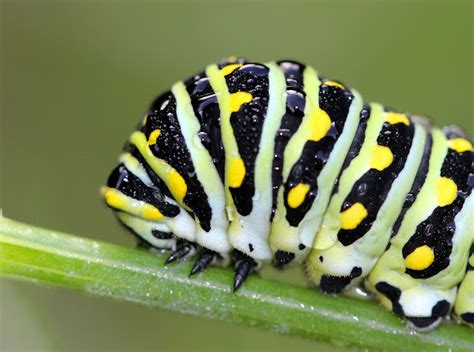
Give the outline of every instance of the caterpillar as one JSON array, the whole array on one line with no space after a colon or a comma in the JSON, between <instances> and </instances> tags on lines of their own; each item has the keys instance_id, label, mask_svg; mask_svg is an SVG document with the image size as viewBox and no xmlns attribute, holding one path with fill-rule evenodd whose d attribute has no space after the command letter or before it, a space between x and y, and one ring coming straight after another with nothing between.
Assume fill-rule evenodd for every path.
<instances>
[{"instance_id":1,"label":"caterpillar","mask_svg":"<svg viewBox=\"0 0 474 352\"><path fill-rule=\"evenodd\" d=\"M155 99L127 143L116 167L101 190L105 202L124 226L150 246L172 251L166 263L198 255L190 275L196 274L211 264L232 265L235 269L234 290L238 289L249 274L268 262L281 269L290 264L303 265L310 283L327 293L336 294L361 286L376 297L384 306L405 319L416 330L431 330L450 315L474 328L474 195L474 164L472 143L459 127L436 128L425 118L400 112L377 103L365 103L357 91L338 81L325 78L310 66L293 61L254 63L241 58L227 58L184 81L176 82L172 88Z\"/></svg>"}]
</instances>

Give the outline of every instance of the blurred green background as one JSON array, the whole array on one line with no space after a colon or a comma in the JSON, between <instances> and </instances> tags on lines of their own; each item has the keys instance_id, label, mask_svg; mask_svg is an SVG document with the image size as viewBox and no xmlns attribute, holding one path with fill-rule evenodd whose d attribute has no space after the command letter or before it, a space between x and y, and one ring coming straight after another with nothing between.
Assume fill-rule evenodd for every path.
<instances>
[{"instance_id":1,"label":"blurred green background","mask_svg":"<svg viewBox=\"0 0 474 352\"><path fill-rule=\"evenodd\" d=\"M473 136L473 6L471 1L418 2L342 1L200 1L149 2L139 1L5 1L1 1L1 173L0 206L6 216L22 221L129 246L134 244L101 203L98 191L116 161L120 148L153 97L178 80L191 75L209 63L227 55L238 55L261 61L289 58L311 64L326 76L341 80L357 88L367 98L413 113L429 116L439 124L460 124ZM314 342L187 316L82 295L71 291L38 287L1 280L0 350L5 351L96 351L269 350L334 350Z\"/></svg>"}]
</instances>

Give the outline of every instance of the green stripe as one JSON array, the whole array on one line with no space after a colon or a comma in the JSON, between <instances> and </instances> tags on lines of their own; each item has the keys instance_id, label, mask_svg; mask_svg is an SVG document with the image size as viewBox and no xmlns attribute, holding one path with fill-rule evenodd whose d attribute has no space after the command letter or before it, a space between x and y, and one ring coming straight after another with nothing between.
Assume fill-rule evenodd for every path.
<instances>
[{"instance_id":1,"label":"green stripe","mask_svg":"<svg viewBox=\"0 0 474 352\"><path fill-rule=\"evenodd\" d=\"M283 71L273 62L265 64L269 67L269 102L262 130L260 141L259 150L255 163L255 188L256 192L259 196L257 206L266 210L271 211L272 201L272 178L273 170L272 166L274 157L275 138L286 110L286 81Z\"/></svg>"},{"instance_id":2,"label":"green stripe","mask_svg":"<svg viewBox=\"0 0 474 352\"><path fill-rule=\"evenodd\" d=\"M462 313L469 313L474 314L474 271L471 270L467 272L459 288L454 307L455 313L459 320ZM474 263L474 254L470 256L470 261ZM474 195L469 196L474 200ZM474 324L470 324L471 327L474 328ZM472 222L470 226L474 226ZM473 209L471 213L474 212L474 209Z\"/></svg>"},{"instance_id":3,"label":"green stripe","mask_svg":"<svg viewBox=\"0 0 474 352\"><path fill-rule=\"evenodd\" d=\"M217 196L220 200L224 198L224 189L219 175L213 163L212 158L208 152L202 144L198 134L201 128L200 122L195 115L192 105L190 97L183 82L178 82L172 86L172 92L176 100L176 111L177 117L185 143L190 154L197 177L203 187L210 201Z\"/></svg>"},{"instance_id":4,"label":"green stripe","mask_svg":"<svg viewBox=\"0 0 474 352\"><path fill-rule=\"evenodd\" d=\"M229 102L230 96L224 75L222 74L217 65L213 64L206 68L206 74L209 79L210 84L216 95L218 101L220 112L221 135L224 148L226 161L225 162L225 188L226 202L229 208L229 219L230 221L236 212L234 203L228 185L227 175L229 175L230 160L240 156L237 143L233 131L230 121L231 113Z\"/></svg>"},{"instance_id":5,"label":"green stripe","mask_svg":"<svg viewBox=\"0 0 474 352\"><path fill-rule=\"evenodd\" d=\"M119 156L119 161L123 163L128 170L142 181L146 186L155 188L154 184L153 183L144 169L141 165L139 161L129 153L124 153Z\"/></svg>"}]
</instances>

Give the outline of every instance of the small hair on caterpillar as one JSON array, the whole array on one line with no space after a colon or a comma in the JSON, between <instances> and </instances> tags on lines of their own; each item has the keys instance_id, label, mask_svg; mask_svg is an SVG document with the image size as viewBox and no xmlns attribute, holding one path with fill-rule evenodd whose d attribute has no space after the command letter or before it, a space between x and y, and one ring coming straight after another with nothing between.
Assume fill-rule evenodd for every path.
<instances>
[{"instance_id":1,"label":"small hair on caterpillar","mask_svg":"<svg viewBox=\"0 0 474 352\"><path fill-rule=\"evenodd\" d=\"M378 103L366 103L356 90L339 81L326 78L310 66L289 60L261 64L238 58L227 58L184 81L179 81L153 101L137 129L131 135L102 192L105 202L114 212L120 222L151 247L171 250L167 263L197 255L190 276L195 275L214 263L235 268L234 290L238 289L250 273L270 262L281 269L288 265L303 265L309 281L323 291L336 294L363 284L384 306L406 319L409 324L421 331L432 329L453 311L453 317L468 325L474 326L474 216L474 155L472 143L459 127L436 128L425 118L389 109Z\"/></svg>"}]
</instances>

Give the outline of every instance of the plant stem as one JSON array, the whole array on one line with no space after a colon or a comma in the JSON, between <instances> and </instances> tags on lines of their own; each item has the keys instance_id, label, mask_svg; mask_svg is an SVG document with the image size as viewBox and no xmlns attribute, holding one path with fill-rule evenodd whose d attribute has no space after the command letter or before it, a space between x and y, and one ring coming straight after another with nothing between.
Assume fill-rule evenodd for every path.
<instances>
[{"instance_id":1,"label":"plant stem","mask_svg":"<svg viewBox=\"0 0 474 352\"><path fill-rule=\"evenodd\" d=\"M187 278L192 263L186 262L168 266L163 265L166 256L145 251L122 247L27 225L5 218L0 218L0 275L20 280L66 287L96 295L118 299L178 312L234 322L249 326L256 326L281 333L301 336L334 344L373 350L398 350L408 348L419 351L448 350L474 350L474 335L471 329L447 322L431 333L417 333L405 327L403 322L392 314L373 302L346 297L334 297L318 293L311 289L265 280L253 274L238 292L232 293L232 270L215 267L210 268L192 278Z\"/></svg>"}]
</instances>

